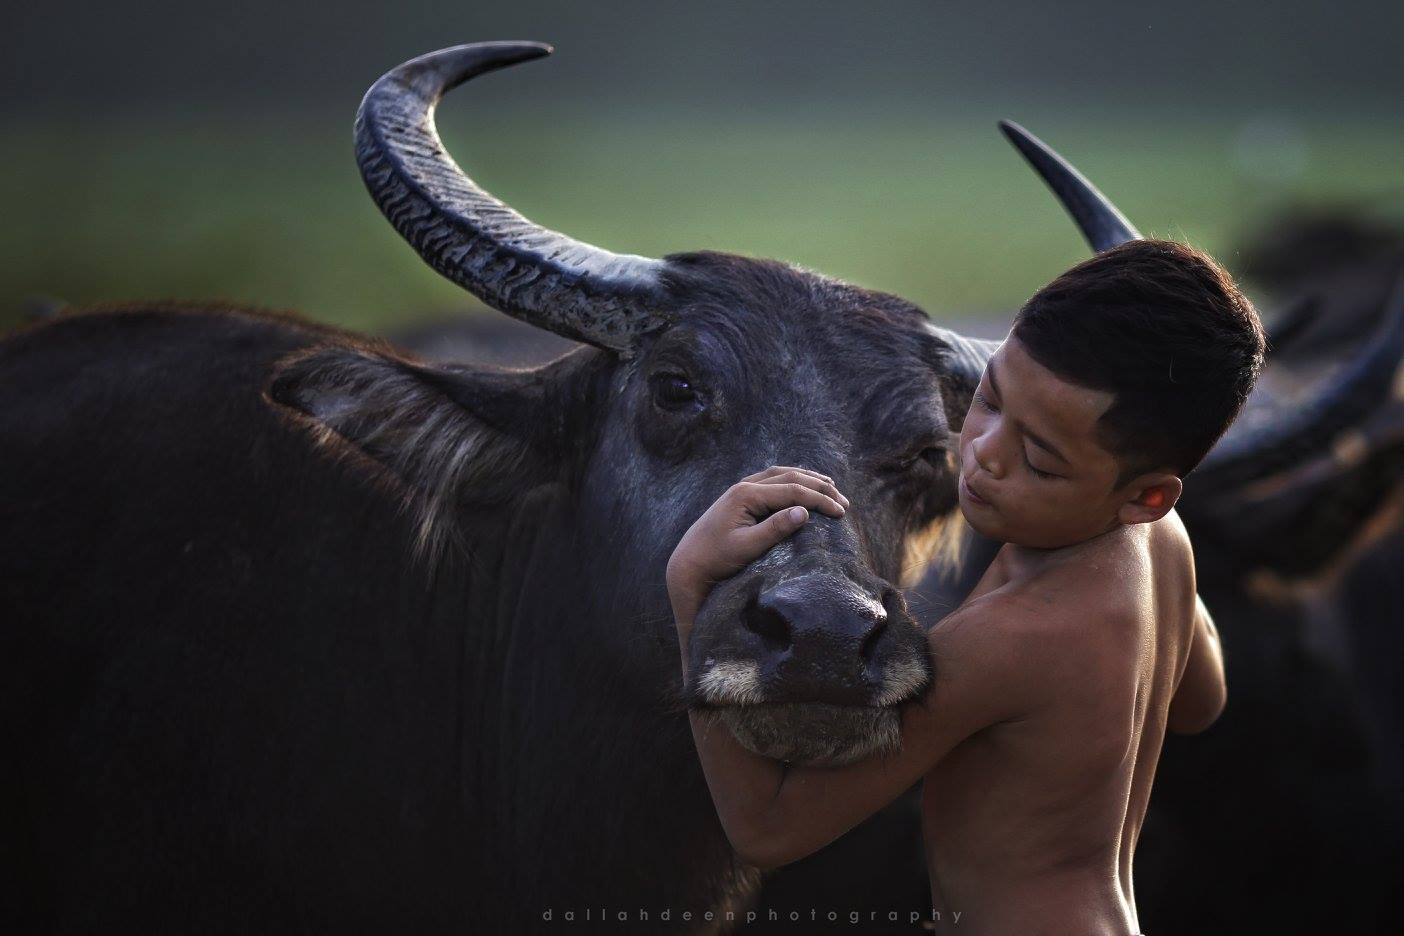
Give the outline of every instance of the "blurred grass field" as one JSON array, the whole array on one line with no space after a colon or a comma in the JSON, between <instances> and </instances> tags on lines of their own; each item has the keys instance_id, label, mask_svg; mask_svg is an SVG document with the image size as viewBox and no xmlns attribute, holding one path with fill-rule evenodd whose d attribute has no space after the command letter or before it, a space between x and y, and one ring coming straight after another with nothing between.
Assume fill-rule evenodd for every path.
<instances>
[{"instance_id":1,"label":"blurred grass field","mask_svg":"<svg viewBox=\"0 0 1404 936\"><path fill-rule=\"evenodd\" d=\"M1004 316L1047 279L1087 254L1081 239L1054 200L998 133L992 117L903 120L836 116L827 120L700 115L691 119L491 117L472 126L458 109L445 108L445 143L475 179L537 222L611 249L655 255L704 247L780 258L865 285L899 293L940 317ZM364 192L352 158L349 125L211 114L206 123L34 123L10 128L0 140L0 204L6 206L0 232L0 325L16 322L29 298L52 297L76 304L160 298L225 301L298 310L313 318L378 332L477 306L465 293L427 269L382 219ZM1261 127L1206 121L1140 123L1100 113L1094 120L1023 116L1025 124L1078 165L1148 234L1190 240L1235 265L1231 248L1272 210L1287 203L1383 201L1386 212L1400 213L1404 126L1360 119Z\"/></svg>"}]
</instances>

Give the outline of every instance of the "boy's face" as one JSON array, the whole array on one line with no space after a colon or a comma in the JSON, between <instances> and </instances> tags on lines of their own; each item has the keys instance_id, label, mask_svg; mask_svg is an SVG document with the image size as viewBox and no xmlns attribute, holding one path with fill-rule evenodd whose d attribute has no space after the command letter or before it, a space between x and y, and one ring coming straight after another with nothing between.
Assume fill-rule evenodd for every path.
<instances>
[{"instance_id":1,"label":"boy's face","mask_svg":"<svg viewBox=\"0 0 1404 936\"><path fill-rule=\"evenodd\" d=\"M1120 463L1098 440L1097 422L1115 400L1112 393L1078 386L1061 378L1034 360L1012 334L990 360L972 401L961 432L959 502L965 518L977 532L992 539L1035 548L1054 548L1071 545L1105 532L1119 522L1143 522L1157 518L1170 509L1179 492L1178 479L1165 473L1147 474L1116 488Z\"/></svg>"}]
</instances>

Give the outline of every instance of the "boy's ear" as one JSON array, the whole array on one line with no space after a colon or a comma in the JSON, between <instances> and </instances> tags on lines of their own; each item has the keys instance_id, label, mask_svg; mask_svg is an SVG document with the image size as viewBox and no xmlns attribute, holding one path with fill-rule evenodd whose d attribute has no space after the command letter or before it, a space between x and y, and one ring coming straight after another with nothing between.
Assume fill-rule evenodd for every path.
<instances>
[{"instance_id":1,"label":"boy's ear","mask_svg":"<svg viewBox=\"0 0 1404 936\"><path fill-rule=\"evenodd\" d=\"M286 361L268 388L272 401L300 412L318 428L320 440L327 446L347 445L381 464L405 484L418 508L420 547L436 546L453 527L463 507L501 502L534 485L548 481L569 470L569 454L579 451L590 426L591 362L597 355L583 348L536 369L518 370L440 366L410 361L383 347L332 346L317 348Z\"/></svg>"},{"instance_id":2,"label":"boy's ear","mask_svg":"<svg viewBox=\"0 0 1404 936\"><path fill-rule=\"evenodd\" d=\"M1171 472L1149 472L1135 479L1126 486L1129 496L1118 512L1118 520L1124 524L1149 523L1162 518L1174 507L1183 490L1182 480Z\"/></svg>"}]
</instances>

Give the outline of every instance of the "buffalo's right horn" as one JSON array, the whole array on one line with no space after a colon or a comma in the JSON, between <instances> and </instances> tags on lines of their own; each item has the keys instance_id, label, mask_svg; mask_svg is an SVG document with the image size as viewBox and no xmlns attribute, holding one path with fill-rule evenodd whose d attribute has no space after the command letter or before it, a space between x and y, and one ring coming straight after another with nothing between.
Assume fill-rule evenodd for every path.
<instances>
[{"instance_id":1,"label":"buffalo's right horn","mask_svg":"<svg viewBox=\"0 0 1404 936\"><path fill-rule=\"evenodd\" d=\"M929 330L951 348L946 363L946 370L960 385L969 386L971 393L979 383L987 363L1002 342L983 339L969 338L953 331L934 325L928 325Z\"/></svg>"},{"instance_id":2,"label":"buffalo's right horn","mask_svg":"<svg viewBox=\"0 0 1404 936\"><path fill-rule=\"evenodd\" d=\"M1100 252L1142 236L1117 208L1073 166L1040 140L1012 121L1000 120L999 128L1049 186L1075 221L1094 252Z\"/></svg>"},{"instance_id":3,"label":"buffalo's right horn","mask_svg":"<svg viewBox=\"0 0 1404 936\"><path fill-rule=\"evenodd\" d=\"M942 367L949 378L948 390L943 394L946 417L953 434L959 432L973 396L989 361L1002 342L971 338L933 324L928 324L928 330L949 349Z\"/></svg>"},{"instance_id":4,"label":"buffalo's right horn","mask_svg":"<svg viewBox=\"0 0 1404 936\"><path fill-rule=\"evenodd\" d=\"M434 111L444 93L479 74L549 54L550 46L528 42L488 42L453 47L424 55L392 69L371 87L358 110L355 126L357 161L370 194L390 222L430 266L500 311L576 340L627 354L638 335L663 323L658 314L662 260L611 253L534 224L475 184L446 153L435 127Z\"/></svg>"}]
</instances>

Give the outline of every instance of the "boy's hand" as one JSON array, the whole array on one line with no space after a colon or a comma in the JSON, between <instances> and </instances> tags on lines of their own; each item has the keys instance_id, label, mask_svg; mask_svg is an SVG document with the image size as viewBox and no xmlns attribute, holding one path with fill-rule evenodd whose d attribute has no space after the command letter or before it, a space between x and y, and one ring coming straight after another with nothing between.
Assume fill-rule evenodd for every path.
<instances>
[{"instance_id":1,"label":"boy's hand","mask_svg":"<svg viewBox=\"0 0 1404 936\"><path fill-rule=\"evenodd\" d=\"M807 521L810 507L835 518L842 517L849 503L829 477L807 469L775 466L747 477L728 489L688 530L673 552L667 567L667 586L684 655L693 619L713 585L733 575L800 528Z\"/></svg>"}]
</instances>

